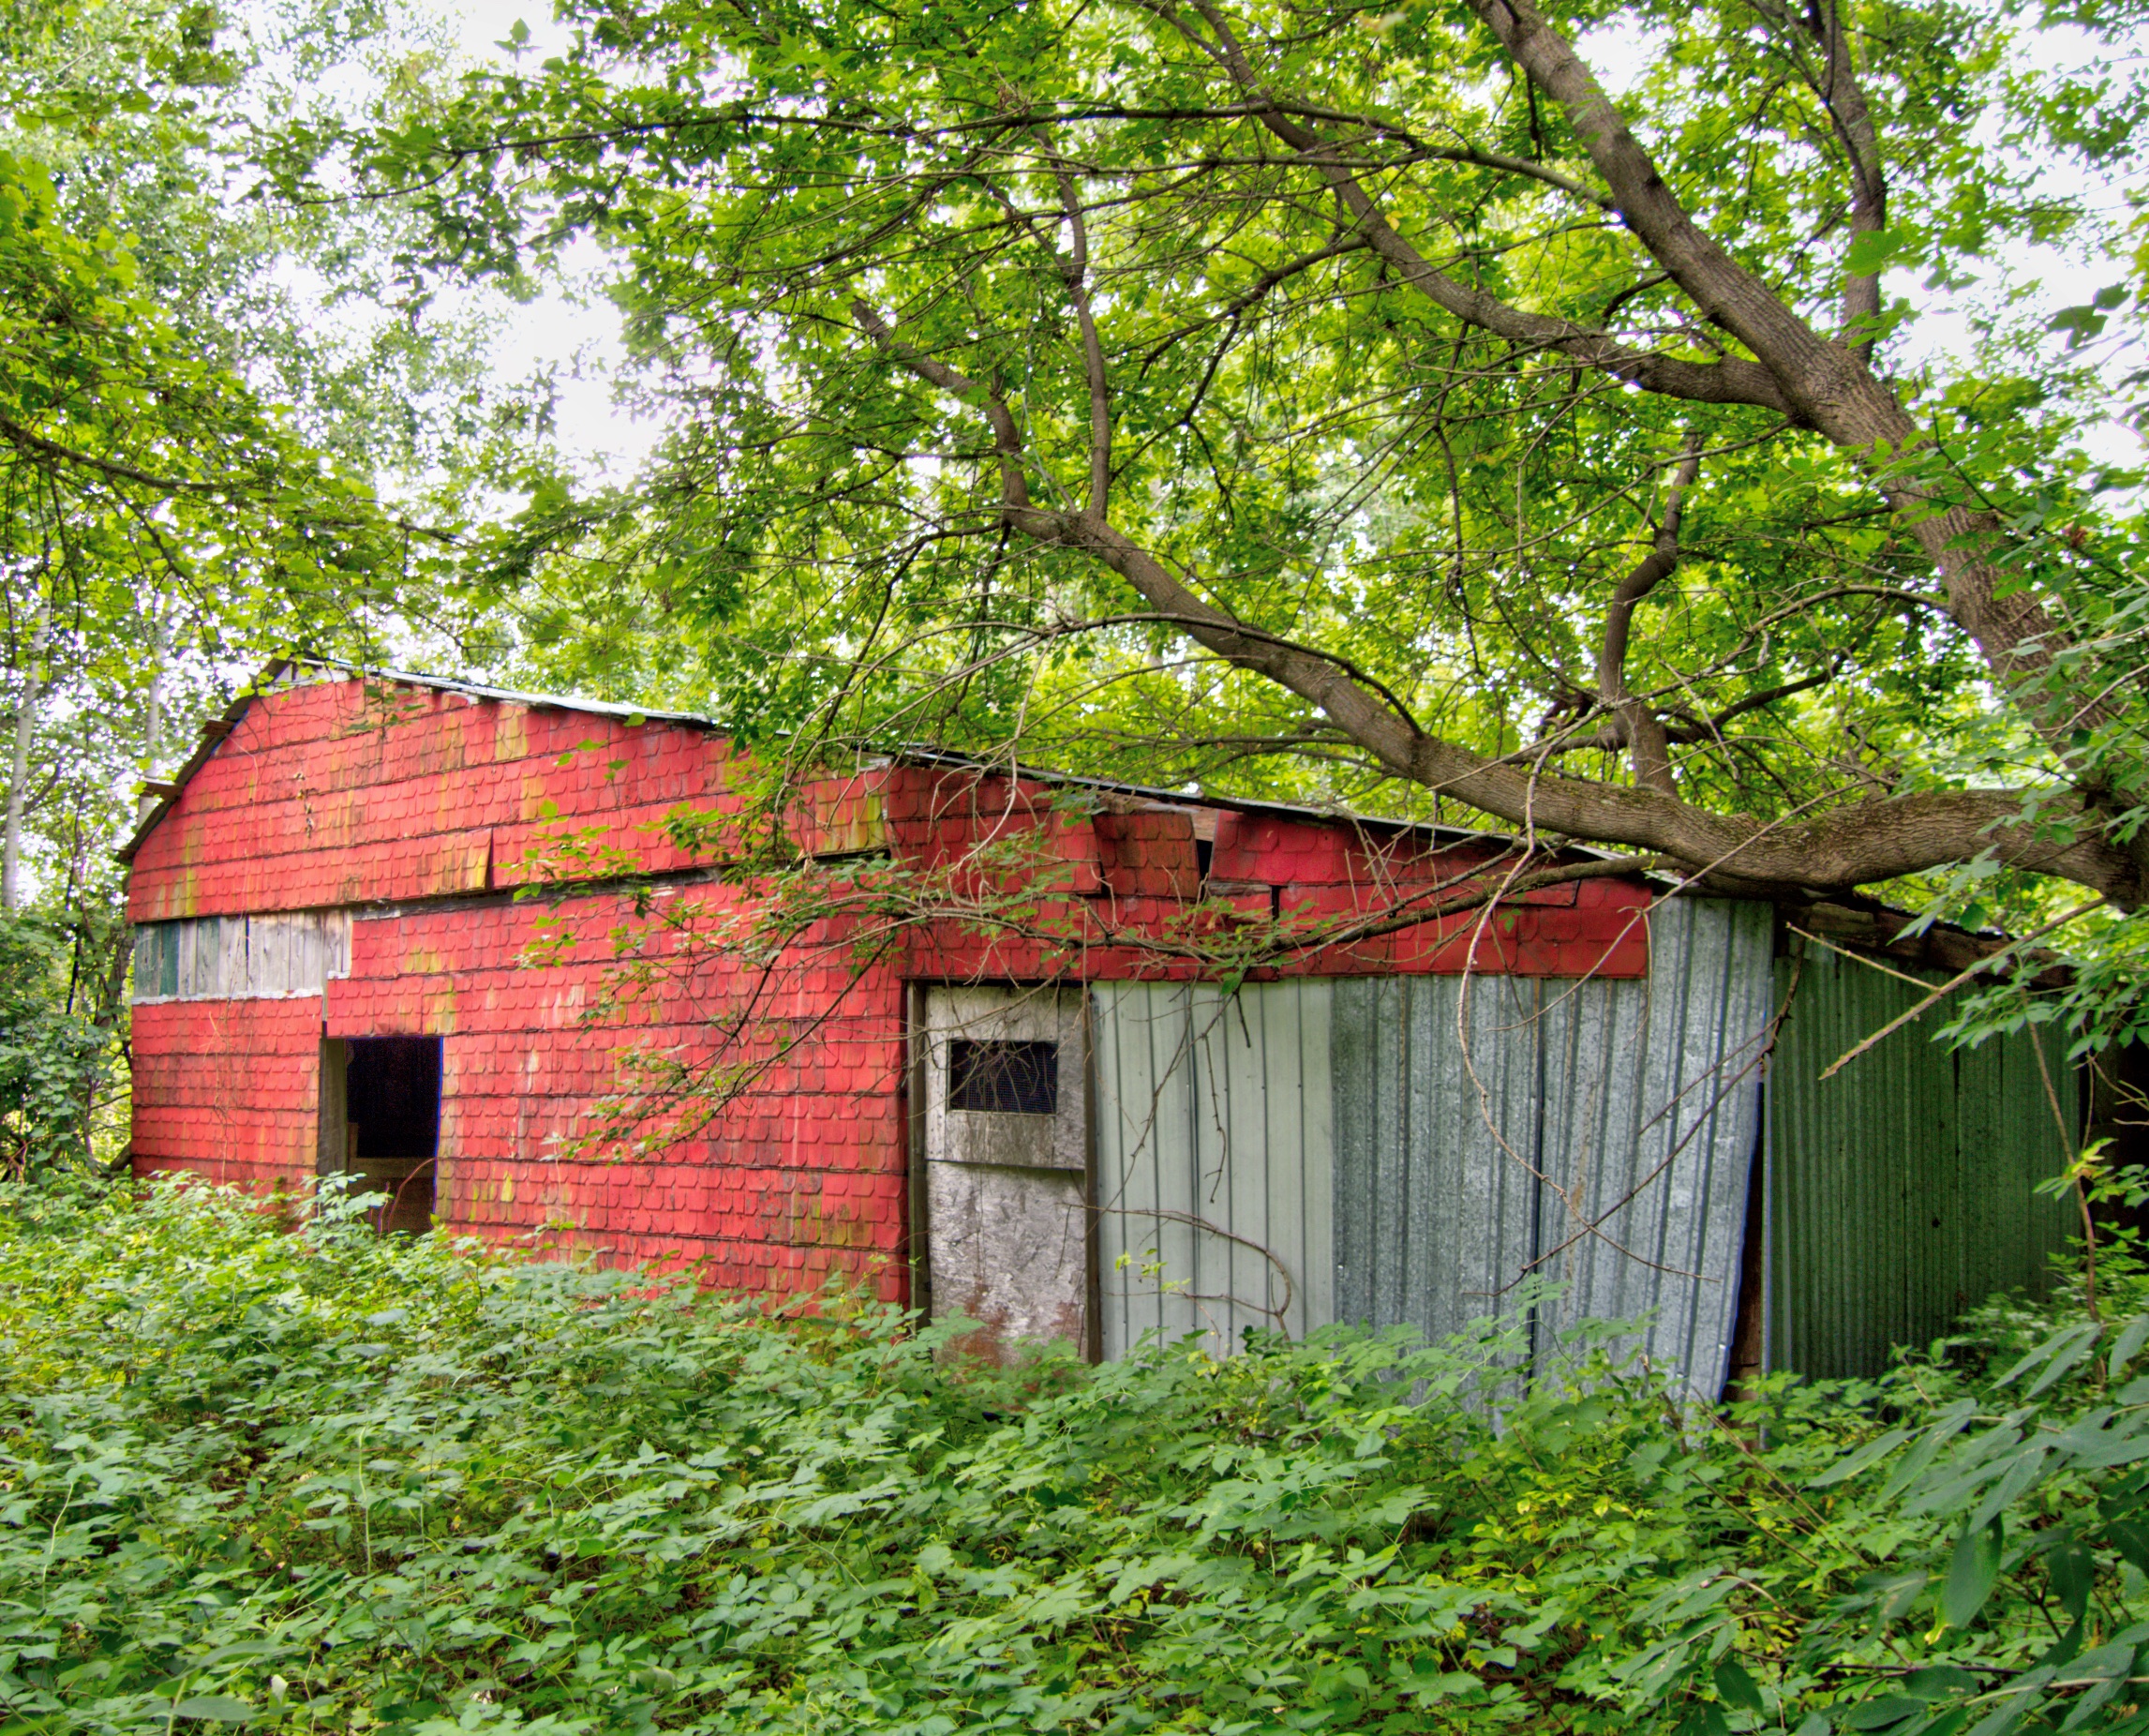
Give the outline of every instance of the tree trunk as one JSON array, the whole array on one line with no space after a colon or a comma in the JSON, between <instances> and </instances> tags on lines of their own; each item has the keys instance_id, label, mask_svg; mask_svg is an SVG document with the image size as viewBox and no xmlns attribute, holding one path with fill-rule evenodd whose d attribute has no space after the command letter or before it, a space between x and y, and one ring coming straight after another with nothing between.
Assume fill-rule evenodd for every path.
<instances>
[{"instance_id":1,"label":"tree trunk","mask_svg":"<svg viewBox=\"0 0 2149 1736\"><path fill-rule=\"evenodd\" d=\"M44 681L44 661L50 618L48 602L40 588L22 677L22 685L15 717L12 765L6 814L4 846L0 846L0 911L20 908L22 832L28 790L29 766Z\"/></svg>"},{"instance_id":2,"label":"tree trunk","mask_svg":"<svg viewBox=\"0 0 2149 1736\"><path fill-rule=\"evenodd\" d=\"M171 630L161 597L155 607L151 666L145 705L143 758L142 762L144 780L157 780L162 754L163 696ZM157 797L145 790L138 801L137 824L146 820L157 804Z\"/></svg>"}]
</instances>

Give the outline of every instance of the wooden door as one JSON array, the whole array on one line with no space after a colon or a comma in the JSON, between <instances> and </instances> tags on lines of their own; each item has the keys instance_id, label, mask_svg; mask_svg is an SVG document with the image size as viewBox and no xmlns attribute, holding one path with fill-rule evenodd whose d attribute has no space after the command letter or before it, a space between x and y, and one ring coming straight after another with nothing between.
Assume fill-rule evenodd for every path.
<instances>
[{"instance_id":1,"label":"wooden door","mask_svg":"<svg viewBox=\"0 0 2149 1736\"><path fill-rule=\"evenodd\" d=\"M928 990L924 997L923 1115L925 1175L921 1196L933 1317L975 1319L981 1329L965 1342L976 1353L1005 1360L1024 1341L1063 1340L1081 1352L1088 1350L1089 1261L1085 1053L1081 991L1051 988L969 987Z\"/></svg>"}]
</instances>

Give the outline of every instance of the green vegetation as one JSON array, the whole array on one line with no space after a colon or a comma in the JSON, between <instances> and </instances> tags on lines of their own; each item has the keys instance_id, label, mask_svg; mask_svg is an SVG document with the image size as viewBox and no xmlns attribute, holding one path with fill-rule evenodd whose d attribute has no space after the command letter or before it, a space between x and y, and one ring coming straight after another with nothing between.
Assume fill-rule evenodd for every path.
<instances>
[{"instance_id":1,"label":"green vegetation","mask_svg":"<svg viewBox=\"0 0 2149 1736\"><path fill-rule=\"evenodd\" d=\"M2149 1635L2149 1379L2128 1377L2149 1323L2118 1324L2138 1279L2107 1275L2107 1325L1998 1306L1875 1387L1823 1392L1773 1384L1721 1419L1678 1411L1603 1342L1574 1346L1573 1382L1519 1398L1500 1372L1513 1347L1495 1337L1426 1348L1392 1336L1261 1344L1225 1365L1173 1348L1097 1371L1052 1361L1007 1374L948 1365L893 1311L827 1294L813 1318L785 1319L666 1281L370 1235L334 1202L304 1231L232 1195L159 1189L142 1198L14 1191L1 1211L0 1680L9 1732L253 1728L449 1731L1146 1729L2006 1731L2142 1729L2136 1649Z\"/></svg>"},{"instance_id":2,"label":"green vegetation","mask_svg":"<svg viewBox=\"0 0 2149 1736\"><path fill-rule=\"evenodd\" d=\"M116 1047L110 1025L82 1009L97 999L69 978L67 939L47 923L0 911L0 1168L18 1180L35 1169L78 1162L89 1154Z\"/></svg>"}]
</instances>

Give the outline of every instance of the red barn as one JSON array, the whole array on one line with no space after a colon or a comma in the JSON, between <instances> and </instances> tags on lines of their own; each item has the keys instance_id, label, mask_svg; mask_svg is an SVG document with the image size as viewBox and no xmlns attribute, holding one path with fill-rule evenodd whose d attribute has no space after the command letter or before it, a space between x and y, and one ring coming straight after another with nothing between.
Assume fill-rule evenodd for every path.
<instances>
[{"instance_id":1,"label":"red barn","mask_svg":"<svg viewBox=\"0 0 2149 1736\"><path fill-rule=\"evenodd\" d=\"M690 1261L713 1284L795 1292L845 1271L891 1298L982 1321L993 1339L1057 1337L1111 1355L1148 1330L1308 1329L1336 1319L1410 1320L1434 1332L1492 1309L1526 1271L1561 1279L1567 1313L1656 1314L1655 1353L1712 1387L1729 1357L1761 1130L1778 930L1769 905L1661 897L1644 880L1578 853L1558 860L1562 877L1491 906L1439 913L1520 860L1501 838L1112 786L920 755L823 778L793 795L774 824L819 875L739 872L756 771L712 723L435 681L286 666L216 724L128 846L135 960L133 1163L272 1190L348 1172L390 1196L386 1223L547 1239L621 1262Z\"/></svg>"}]
</instances>

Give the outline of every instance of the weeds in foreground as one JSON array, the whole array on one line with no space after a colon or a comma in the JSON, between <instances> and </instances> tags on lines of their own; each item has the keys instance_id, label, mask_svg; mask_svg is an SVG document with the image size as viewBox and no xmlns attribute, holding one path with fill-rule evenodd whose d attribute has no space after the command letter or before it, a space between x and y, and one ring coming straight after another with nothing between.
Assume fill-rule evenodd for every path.
<instances>
[{"instance_id":1,"label":"weeds in foreground","mask_svg":"<svg viewBox=\"0 0 2149 1736\"><path fill-rule=\"evenodd\" d=\"M168 1731L214 1726L389 1732L965 1731L1884 1730L1905 1736L2149 1729L2140 1650L2149 1634L2149 1380L2128 1374L2149 1334L2139 1281L2108 1275L2104 1318L1998 1303L1875 1385L1820 1389L1778 1380L1718 1418L1688 1412L1585 1339L1563 1388L1518 1395L1499 1329L1428 1347L1397 1333L1261 1342L1223 1364L1173 1345L1095 1371L1047 1360L1008 1374L950 1363L896 1310L833 1296L814 1319L774 1319L753 1301L428 1239L381 1240L333 1203L298 1235L214 1190L160 1187L139 1198L16 1190L0 1205L0 1731Z\"/></svg>"}]
</instances>

